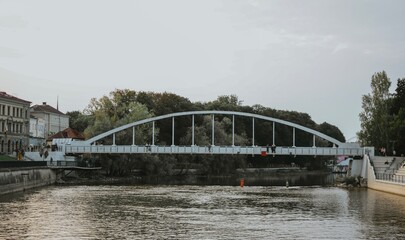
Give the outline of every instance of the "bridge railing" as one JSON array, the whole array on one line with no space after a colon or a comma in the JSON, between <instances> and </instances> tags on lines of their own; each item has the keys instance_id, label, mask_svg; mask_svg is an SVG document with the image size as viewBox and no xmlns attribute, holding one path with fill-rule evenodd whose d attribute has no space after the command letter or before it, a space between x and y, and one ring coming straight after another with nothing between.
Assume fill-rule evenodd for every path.
<instances>
[{"instance_id":1,"label":"bridge railing","mask_svg":"<svg viewBox=\"0 0 405 240\"><path fill-rule=\"evenodd\" d=\"M64 166L62 167L71 166L77 166L77 161L46 161L48 167L49 166Z\"/></svg>"},{"instance_id":2,"label":"bridge railing","mask_svg":"<svg viewBox=\"0 0 405 240\"><path fill-rule=\"evenodd\" d=\"M266 151L266 154L289 155L325 155L332 156L337 155L360 156L364 155L364 149L360 148L338 148L316 147L276 147L274 154L268 147L262 146L183 146L155 146L147 145L143 146L119 145L106 145L74 146L66 145L64 149L66 153L112 153L110 154L118 153L122 154L129 153L137 153L141 154L143 153L166 154L246 154L259 155Z\"/></svg>"},{"instance_id":3,"label":"bridge railing","mask_svg":"<svg viewBox=\"0 0 405 240\"><path fill-rule=\"evenodd\" d=\"M397 183L405 184L405 176L403 175L397 175L389 173L376 173L376 180L387 181Z\"/></svg>"}]
</instances>

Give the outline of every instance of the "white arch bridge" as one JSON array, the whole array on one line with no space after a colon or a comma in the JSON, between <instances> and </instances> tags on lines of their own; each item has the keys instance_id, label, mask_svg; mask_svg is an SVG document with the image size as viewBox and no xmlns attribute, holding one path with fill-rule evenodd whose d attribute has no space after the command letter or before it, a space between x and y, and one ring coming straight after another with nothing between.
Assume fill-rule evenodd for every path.
<instances>
[{"instance_id":1,"label":"white arch bridge","mask_svg":"<svg viewBox=\"0 0 405 240\"><path fill-rule=\"evenodd\" d=\"M115 153L140 154L148 153L161 154L262 154L267 153L279 155L296 155L333 156L337 155L358 156L363 156L366 150L356 144L344 143L322 133L300 125L286 121L270 117L250 113L227 111L191 111L189 112L183 112L168 114L138 121L113 129L85 141L74 141L69 145L65 145L63 149L65 153L96 153L100 154L105 153L111 154ZM272 147L255 145L255 119L259 119L272 122L273 132L272 144L276 145L275 132L276 123L288 126L292 128L292 145L287 147L279 146L275 147L274 152L270 152ZM232 116L232 145L228 146L215 146L215 115L228 115ZM211 115L212 122L211 145L207 146L199 146L195 145L195 115ZM247 117L252 119L252 146L235 146L235 116ZM175 145L175 117L191 116L192 120L190 123L192 135L191 146L181 146ZM172 145L168 146L163 146L155 145L155 122L160 120L172 118ZM151 145L135 145L136 136L135 127L146 123L152 123L152 134ZM307 147L299 147L295 146L296 135L295 132L298 129L313 135L313 146ZM115 139L116 133L121 132L128 129L132 129L132 145L117 145ZM333 147L317 147L315 143L316 136L329 142L333 143ZM97 145L96 142L105 138L112 136L112 145Z\"/></svg>"}]
</instances>

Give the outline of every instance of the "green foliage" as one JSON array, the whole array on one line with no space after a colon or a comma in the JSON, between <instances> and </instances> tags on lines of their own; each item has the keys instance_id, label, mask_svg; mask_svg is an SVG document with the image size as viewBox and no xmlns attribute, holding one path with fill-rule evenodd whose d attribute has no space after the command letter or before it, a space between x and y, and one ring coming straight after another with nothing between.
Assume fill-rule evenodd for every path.
<instances>
[{"instance_id":1,"label":"green foliage","mask_svg":"<svg viewBox=\"0 0 405 240\"><path fill-rule=\"evenodd\" d=\"M389 134L390 129L389 126L389 109L390 97L389 88L391 83L384 70L383 72L376 73L372 76L371 85L371 94L364 95L362 99L362 105L363 111L359 115L361 123L361 130L358 134L359 140L366 146L383 146L387 147L390 139Z\"/></svg>"},{"instance_id":2,"label":"green foliage","mask_svg":"<svg viewBox=\"0 0 405 240\"><path fill-rule=\"evenodd\" d=\"M393 95L389 93L389 88L391 83L385 72L384 72L374 74L371 81L372 94L364 95L362 104L363 110L360 114L361 131L357 134L363 145L378 147L376 148L384 147L388 150L388 154L392 154L395 148L396 154L405 154L405 79L398 79L396 91Z\"/></svg>"},{"instance_id":3,"label":"green foliage","mask_svg":"<svg viewBox=\"0 0 405 240\"><path fill-rule=\"evenodd\" d=\"M345 138L342 132L335 126L325 122L321 124L316 128L319 132L321 132L342 142L345 142ZM328 145L327 142L326 145Z\"/></svg>"},{"instance_id":4,"label":"green foliage","mask_svg":"<svg viewBox=\"0 0 405 240\"><path fill-rule=\"evenodd\" d=\"M394 99L392 103L391 111L391 115L392 113L394 115L399 113L401 109L405 109L405 78L401 78L403 79L398 79L397 84L396 92L394 94Z\"/></svg>"},{"instance_id":5,"label":"green foliage","mask_svg":"<svg viewBox=\"0 0 405 240\"><path fill-rule=\"evenodd\" d=\"M98 100L92 98L91 102L85 112L91 113L94 118L93 125L86 128L84 132L86 137L90 138L97 135L117 127L140 120L154 117L148 110L146 106L136 101L136 92L129 90L116 90L110 93L110 97L104 96ZM146 125L136 126L136 140L142 144L150 142L152 131L150 127ZM117 134L116 144L132 144L132 132L128 131ZM107 143L111 143L111 140L106 139ZM160 131L156 128L155 130L157 134Z\"/></svg>"},{"instance_id":6,"label":"green foliage","mask_svg":"<svg viewBox=\"0 0 405 240\"><path fill-rule=\"evenodd\" d=\"M71 111L73 112L69 112L65 113L69 116L69 125L71 128L76 130L80 132L84 132L85 129L90 126L94 123L94 116L92 115L86 115L78 111Z\"/></svg>"},{"instance_id":7,"label":"green foliage","mask_svg":"<svg viewBox=\"0 0 405 240\"><path fill-rule=\"evenodd\" d=\"M391 110L391 122L392 142L393 146L398 154L405 154L405 78L401 78L403 79L398 79L397 84L396 92L394 93L393 98Z\"/></svg>"}]
</instances>

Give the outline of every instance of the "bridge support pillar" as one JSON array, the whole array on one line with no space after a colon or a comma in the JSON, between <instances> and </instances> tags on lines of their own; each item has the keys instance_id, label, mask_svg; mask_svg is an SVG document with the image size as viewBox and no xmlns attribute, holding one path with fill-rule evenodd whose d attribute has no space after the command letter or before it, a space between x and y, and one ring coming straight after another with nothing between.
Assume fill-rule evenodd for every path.
<instances>
[{"instance_id":1,"label":"bridge support pillar","mask_svg":"<svg viewBox=\"0 0 405 240\"><path fill-rule=\"evenodd\" d=\"M255 120L253 116L252 121L252 146L256 145L255 144Z\"/></svg>"},{"instance_id":2,"label":"bridge support pillar","mask_svg":"<svg viewBox=\"0 0 405 240\"><path fill-rule=\"evenodd\" d=\"M175 138L174 134L175 136L174 130L175 132L175 126L174 117L172 117L172 146L175 146L174 141L174 136Z\"/></svg>"},{"instance_id":3,"label":"bridge support pillar","mask_svg":"<svg viewBox=\"0 0 405 240\"><path fill-rule=\"evenodd\" d=\"M155 121L153 121L152 124L152 146L155 146Z\"/></svg>"},{"instance_id":4,"label":"bridge support pillar","mask_svg":"<svg viewBox=\"0 0 405 240\"><path fill-rule=\"evenodd\" d=\"M317 136L313 135L313 146L311 147L316 148L316 141L315 143L316 139L316 137Z\"/></svg>"},{"instance_id":5,"label":"bridge support pillar","mask_svg":"<svg viewBox=\"0 0 405 240\"><path fill-rule=\"evenodd\" d=\"M132 131L133 131L132 142L132 146L135 146L135 126L133 126Z\"/></svg>"},{"instance_id":6,"label":"bridge support pillar","mask_svg":"<svg viewBox=\"0 0 405 240\"><path fill-rule=\"evenodd\" d=\"M296 148L294 147L296 147L295 144L295 126L293 129L293 143L292 147Z\"/></svg>"},{"instance_id":7,"label":"bridge support pillar","mask_svg":"<svg viewBox=\"0 0 405 240\"><path fill-rule=\"evenodd\" d=\"M194 140L195 134L194 132L195 130L194 115L193 116L192 114L192 146L195 146L195 138Z\"/></svg>"},{"instance_id":8,"label":"bridge support pillar","mask_svg":"<svg viewBox=\"0 0 405 240\"><path fill-rule=\"evenodd\" d=\"M215 130L214 126L215 122L214 114L212 114L212 146L214 146L215 141L214 143L215 131L214 128Z\"/></svg>"},{"instance_id":9,"label":"bridge support pillar","mask_svg":"<svg viewBox=\"0 0 405 240\"><path fill-rule=\"evenodd\" d=\"M235 115L232 115L232 147L236 146L235 145L234 131L235 129Z\"/></svg>"}]
</instances>

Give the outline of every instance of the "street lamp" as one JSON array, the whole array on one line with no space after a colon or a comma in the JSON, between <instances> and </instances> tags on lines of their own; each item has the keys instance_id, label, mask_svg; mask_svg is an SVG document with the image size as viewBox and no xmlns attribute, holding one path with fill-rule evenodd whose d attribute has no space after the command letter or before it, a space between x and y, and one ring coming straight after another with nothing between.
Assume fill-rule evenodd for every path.
<instances>
[{"instance_id":1,"label":"street lamp","mask_svg":"<svg viewBox=\"0 0 405 240\"><path fill-rule=\"evenodd\" d=\"M5 141L7 145L7 151L6 149L7 155L10 151L10 145L8 141L8 137L9 125L9 119L11 119L10 130L12 126L12 124L14 120L12 116L7 116L6 122L6 126L4 134L5 134Z\"/></svg>"},{"instance_id":2,"label":"street lamp","mask_svg":"<svg viewBox=\"0 0 405 240\"><path fill-rule=\"evenodd\" d=\"M396 140L392 140L390 141L392 144L392 152L395 157L396 154L394 146L396 141Z\"/></svg>"}]
</instances>

